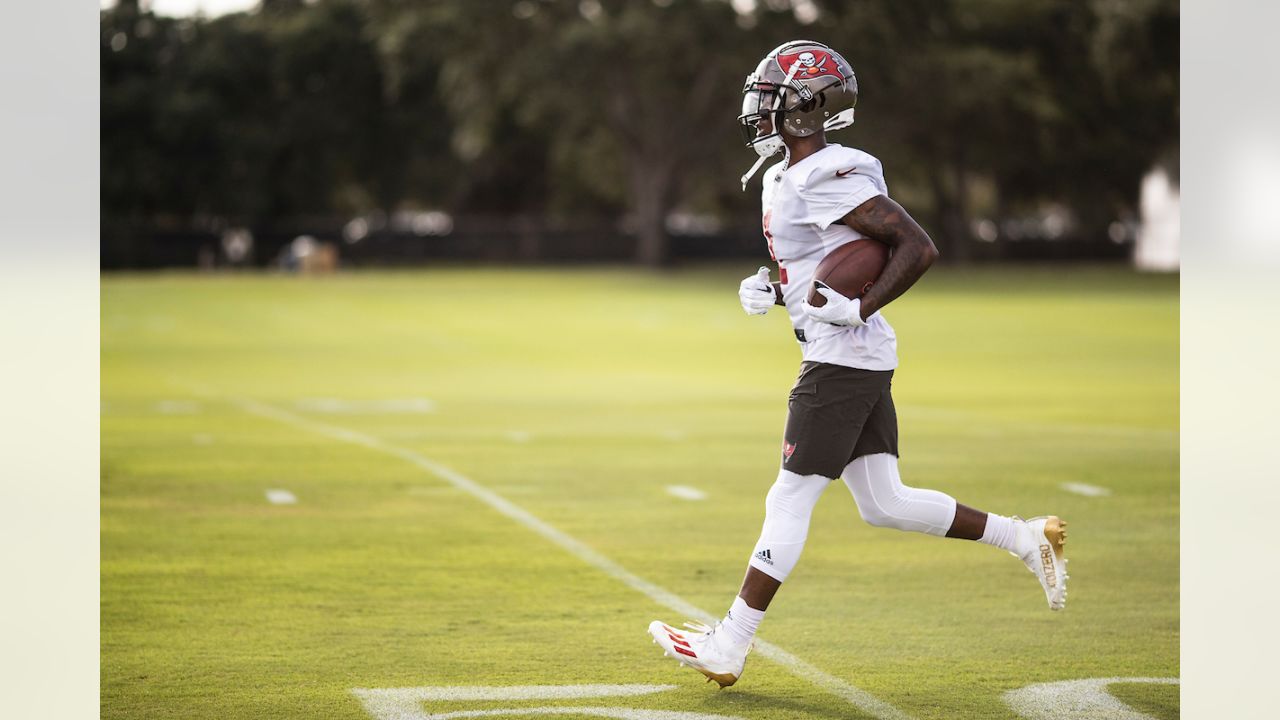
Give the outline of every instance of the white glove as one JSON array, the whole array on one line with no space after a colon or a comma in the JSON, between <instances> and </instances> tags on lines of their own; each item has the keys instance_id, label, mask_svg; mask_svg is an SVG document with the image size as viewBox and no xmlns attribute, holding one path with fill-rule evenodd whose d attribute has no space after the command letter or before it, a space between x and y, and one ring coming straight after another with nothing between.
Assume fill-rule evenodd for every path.
<instances>
[{"instance_id":1,"label":"white glove","mask_svg":"<svg viewBox=\"0 0 1280 720\"><path fill-rule=\"evenodd\" d=\"M817 292L826 298L826 304L821 307L810 305L806 297L802 307L804 312L812 319L834 325L860 327L868 324L861 317L860 299L856 298L852 299L846 297L822 283L814 281Z\"/></svg>"},{"instance_id":2,"label":"white glove","mask_svg":"<svg viewBox=\"0 0 1280 720\"><path fill-rule=\"evenodd\" d=\"M749 276L741 282L739 292L740 302L745 312L749 315L765 315L775 303L776 295L774 289L769 280L769 269L763 265L755 275Z\"/></svg>"}]
</instances>

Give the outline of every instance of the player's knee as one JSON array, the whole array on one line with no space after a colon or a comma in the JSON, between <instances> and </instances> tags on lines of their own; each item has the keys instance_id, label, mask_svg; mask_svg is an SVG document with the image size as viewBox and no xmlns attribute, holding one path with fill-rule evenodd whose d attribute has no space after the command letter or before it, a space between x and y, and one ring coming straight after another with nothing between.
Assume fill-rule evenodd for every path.
<instances>
[{"instance_id":1,"label":"player's knee","mask_svg":"<svg viewBox=\"0 0 1280 720\"><path fill-rule=\"evenodd\" d=\"M784 581L798 560L806 540L810 518L813 509L822 492L830 482L829 478L814 475L804 476L782 470L766 497L766 514L760 537L750 562L752 566L779 581Z\"/></svg>"},{"instance_id":2,"label":"player's knee","mask_svg":"<svg viewBox=\"0 0 1280 720\"><path fill-rule=\"evenodd\" d=\"M783 469L766 496L766 515L785 514L795 518L808 518L822 493L830 482L829 478L813 475L801 476Z\"/></svg>"},{"instance_id":3,"label":"player's knee","mask_svg":"<svg viewBox=\"0 0 1280 720\"><path fill-rule=\"evenodd\" d=\"M863 521L870 525L878 527L882 527L886 520L885 516L876 509L861 503L858 506L858 511Z\"/></svg>"},{"instance_id":4,"label":"player's knee","mask_svg":"<svg viewBox=\"0 0 1280 720\"><path fill-rule=\"evenodd\" d=\"M898 518L892 515L879 506L872 503L865 503L858 506L859 514L865 522L872 526L886 528L903 529Z\"/></svg>"},{"instance_id":5,"label":"player's knee","mask_svg":"<svg viewBox=\"0 0 1280 720\"><path fill-rule=\"evenodd\" d=\"M911 520L917 509L913 504L911 489L898 483L885 483L871 492L861 493L862 497L856 498L859 512L864 521L873 526L896 529L906 531L912 529Z\"/></svg>"}]
</instances>

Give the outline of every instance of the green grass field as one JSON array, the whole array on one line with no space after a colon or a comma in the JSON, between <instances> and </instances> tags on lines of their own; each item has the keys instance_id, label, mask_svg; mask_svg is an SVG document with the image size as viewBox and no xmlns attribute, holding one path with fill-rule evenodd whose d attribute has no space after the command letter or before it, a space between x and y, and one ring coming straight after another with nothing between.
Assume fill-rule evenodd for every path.
<instances>
[{"instance_id":1,"label":"green grass field","mask_svg":"<svg viewBox=\"0 0 1280 720\"><path fill-rule=\"evenodd\" d=\"M755 265L653 274L626 270L446 270L307 278L271 276L107 275L102 279L101 700L104 718L371 718L353 688L604 685L675 686L632 697L466 699L465 694L415 704L398 718L516 708L545 716L790 718L873 717L845 699L765 657L752 657L739 684L721 691L661 655L644 631L649 621L687 619L443 477L434 462L491 491L634 575L719 617L734 596L763 518L763 497L776 475L787 394L800 358L783 312L750 319L737 307L736 285ZM1059 514L1070 522L1071 591L1066 612L1050 613L1035 579L1009 555L975 543L904 534L863 525L843 484L833 484L817 508L804 557L771 608L759 636L913 718L1017 718L1003 694L1032 684L1091 678L1179 677L1178 280L1114 269L1058 267L934 272L884 312L897 329L902 361L896 379L905 483L947 491L966 504L1006 514ZM1152 718L1178 717L1178 685L1121 683L1110 694ZM1070 481L1108 488L1109 496L1086 497L1061 488ZM707 497L695 502L668 494L671 484L695 487ZM297 504L269 504L268 489L289 490Z\"/></svg>"}]
</instances>

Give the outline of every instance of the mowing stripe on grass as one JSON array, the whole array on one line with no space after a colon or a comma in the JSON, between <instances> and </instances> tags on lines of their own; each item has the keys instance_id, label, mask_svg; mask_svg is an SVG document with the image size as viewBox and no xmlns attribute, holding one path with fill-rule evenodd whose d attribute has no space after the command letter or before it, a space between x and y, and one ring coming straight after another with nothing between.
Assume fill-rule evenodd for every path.
<instances>
[{"instance_id":1,"label":"mowing stripe on grass","mask_svg":"<svg viewBox=\"0 0 1280 720\"><path fill-rule=\"evenodd\" d=\"M259 402L234 398L233 402L248 412L335 439L398 457L442 479L482 501L493 509L544 537L594 567L678 614L712 624L719 619L671 592L632 573L610 559L485 487L446 466L410 450L391 445L373 437L348 429L317 422ZM777 663L796 676L848 702L865 713L880 720L909 720L909 716L882 700L768 642L756 640L755 653Z\"/></svg>"},{"instance_id":2,"label":"mowing stripe on grass","mask_svg":"<svg viewBox=\"0 0 1280 720\"><path fill-rule=\"evenodd\" d=\"M953 408L911 404L895 404L901 416L915 416L940 420L954 420L961 426L982 428L993 425L1014 426L1017 432L1038 431L1053 433L1071 433L1126 437L1141 437L1158 440L1179 440L1180 431L1176 430L1127 425L1037 421L1012 418L1001 418L990 414Z\"/></svg>"}]
</instances>

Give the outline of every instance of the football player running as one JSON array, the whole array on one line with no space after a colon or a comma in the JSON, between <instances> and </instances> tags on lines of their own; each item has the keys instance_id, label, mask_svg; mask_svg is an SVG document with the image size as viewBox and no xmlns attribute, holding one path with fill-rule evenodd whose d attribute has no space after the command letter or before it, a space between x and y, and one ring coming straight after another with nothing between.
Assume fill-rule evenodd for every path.
<instances>
[{"instance_id":1,"label":"football player running","mask_svg":"<svg viewBox=\"0 0 1280 720\"><path fill-rule=\"evenodd\" d=\"M897 361L895 333L880 311L916 283L939 255L926 232L888 194L880 161L864 151L827 143L824 132L852 125L857 95L856 77L846 60L831 48L817 42L793 41L772 50L746 79L741 120L749 145L761 157L742 179L743 187L765 160L783 151L784 158L764 172L762 202L764 234L781 279L770 283L768 267L743 280L738 292L747 314L763 315L775 304L786 307L804 358L789 400L781 467L765 501L765 520L739 592L724 619L713 627L688 622L682 630L655 620L648 630L665 653L725 687L738 681L754 636L775 593L797 563L806 540L812 510L824 490L838 476L850 490L863 520L875 526L976 541L1001 548L1018 557L1037 576L1052 611L1064 608L1066 599L1065 523L1052 516L1024 520L976 510L943 493L904 485L899 476L897 422L890 387ZM827 303L815 308L806 299L819 261L838 247L852 242L881 242L891 247L891 255L877 281L860 297L848 298L824 286L818 286Z\"/></svg>"}]
</instances>

